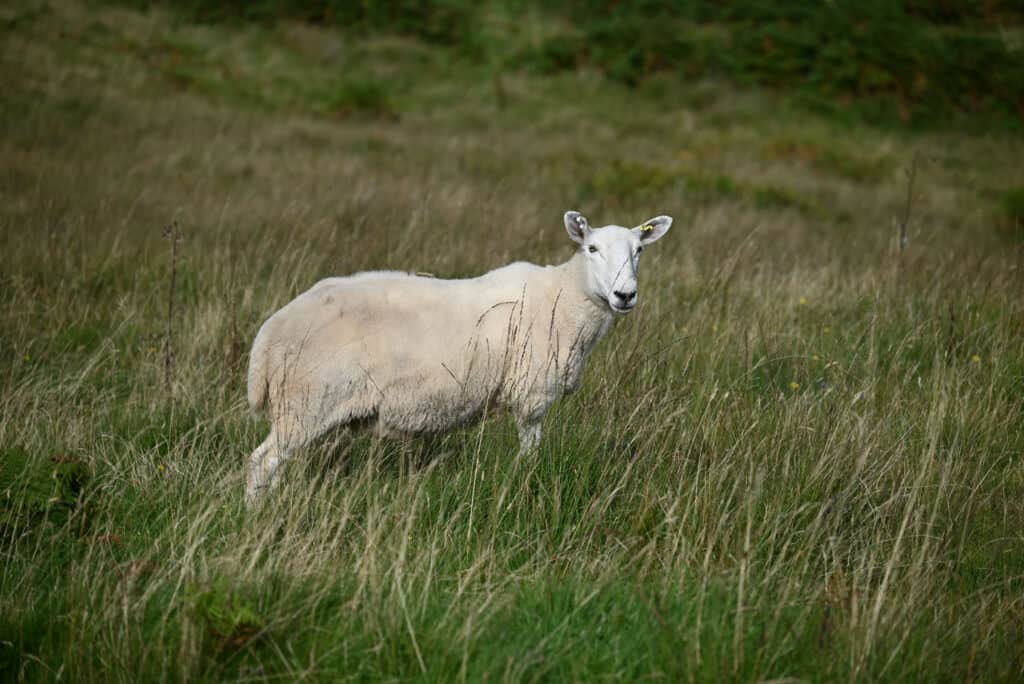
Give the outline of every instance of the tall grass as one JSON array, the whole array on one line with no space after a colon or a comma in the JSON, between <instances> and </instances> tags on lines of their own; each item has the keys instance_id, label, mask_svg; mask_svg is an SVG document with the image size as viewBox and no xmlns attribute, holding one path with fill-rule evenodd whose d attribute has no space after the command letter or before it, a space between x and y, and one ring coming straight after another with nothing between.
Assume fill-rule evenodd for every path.
<instances>
[{"instance_id":1,"label":"tall grass","mask_svg":"<svg viewBox=\"0 0 1024 684\"><path fill-rule=\"evenodd\" d=\"M331 31L286 25L274 30L174 24L164 14L90 9L70 1L17 11L4 18L0 230L0 553L0 673L11 680L137 681L274 679L533 680L1009 680L1024 675L1024 538L1022 245L1000 226L1003 195L1022 185L1019 138L952 134L904 137L793 113L769 98L698 82L681 91L629 93L591 73L507 77L507 105L498 111L485 67L452 66L424 45L380 37L344 45L340 60L388 85L397 117L339 119L320 107L336 70ZM568 207L582 209L598 224L674 214L677 226L644 257L642 307L619 324L595 353L579 394L561 401L547 418L540 453L517 460L515 432L504 416L435 440L379 440L360 433L334 435L292 460L282 487L254 514L243 507L244 459L265 434L243 405L247 346L263 318L321 276L383 266L450 276L477 273L518 258L553 263L572 253L559 218ZM161 228L176 218L183 234L176 269L174 382L166 389L162 355L170 266ZM894 243L907 195L902 170L922 151L905 251ZM208 87L230 79L239 90Z\"/></svg>"}]
</instances>

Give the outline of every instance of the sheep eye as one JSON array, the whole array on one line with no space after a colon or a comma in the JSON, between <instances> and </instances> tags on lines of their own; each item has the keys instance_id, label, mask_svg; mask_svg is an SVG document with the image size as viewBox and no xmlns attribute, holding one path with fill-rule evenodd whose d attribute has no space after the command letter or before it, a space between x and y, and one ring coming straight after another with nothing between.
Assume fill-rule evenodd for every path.
<instances>
[{"instance_id":1,"label":"sheep eye","mask_svg":"<svg viewBox=\"0 0 1024 684\"><path fill-rule=\"evenodd\" d=\"M598 251L597 247L591 245L588 247L588 251L591 253L597 253Z\"/></svg>"},{"instance_id":2,"label":"sheep eye","mask_svg":"<svg viewBox=\"0 0 1024 684\"><path fill-rule=\"evenodd\" d=\"M642 252L643 251L643 247L642 245L637 247L636 252L638 254Z\"/></svg>"}]
</instances>

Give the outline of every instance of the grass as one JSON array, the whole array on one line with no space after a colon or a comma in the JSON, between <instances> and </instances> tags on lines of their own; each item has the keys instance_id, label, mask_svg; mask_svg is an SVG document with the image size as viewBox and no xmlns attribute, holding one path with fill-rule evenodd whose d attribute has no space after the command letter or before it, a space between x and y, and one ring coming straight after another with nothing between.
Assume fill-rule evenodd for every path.
<instances>
[{"instance_id":1,"label":"grass","mask_svg":"<svg viewBox=\"0 0 1024 684\"><path fill-rule=\"evenodd\" d=\"M1021 139L1009 133L903 133L816 117L769 94L706 82L627 89L592 71L503 74L501 103L489 67L392 35L340 39L332 30L288 23L273 27L193 25L158 10L139 12L61 0L1 10L0 203L0 670L5 680L143 681L276 679L760 681L1013 680L1024 675L1024 458L1024 343L1020 233L1005 229L1023 181ZM572 253L559 217L571 207L600 224L674 214L674 230L644 257L643 303L597 348L580 393L555 405L538 455L517 461L514 429L503 416L437 440L380 441L361 434L335 436L294 460L281 491L256 515L242 507L243 461L267 429L243 405L247 347L264 317L322 276L383 267L457 275L481 272L519 258L551 264ZM174 219L184 232L177 262L173 383L165 390L163 358L171 248L160 232ZM895 248L909 163L920 158L907 249Z\"/></svg>"}]
</instances>

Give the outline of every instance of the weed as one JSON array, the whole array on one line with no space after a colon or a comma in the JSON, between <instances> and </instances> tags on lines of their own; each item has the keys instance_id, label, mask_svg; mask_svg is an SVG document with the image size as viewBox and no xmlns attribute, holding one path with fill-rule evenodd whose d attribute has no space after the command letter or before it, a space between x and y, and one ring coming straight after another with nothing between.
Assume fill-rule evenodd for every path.
<instances>
[{"instance_id":1,"label":"weed","mask_svg":"<svg viewBox=\"0 0 1024 684\"><path fill-rule=\"evenodd\" d=\"M214 651L219 652L225 649L240 649L252 642L265 630L265 624L256 611L245 599L223 579L208 586L193 586L188 591L190 609L195 618L214 640Z\"/></svg>"},{"instance_id":2,"label":"weed","mask_svg":"<svg viewBox=\"0 0 1024 684\"><path fill-rule=\"evenodd\" d=\"M89 469L76 458L65 453L57 453L47 457L31 454L21 447L11 447L0 452L0 543L14 543L25 535L41 530L60 530L72 522L76 523L73 532L80 535L88 526L88 514L81 508L85 488L90 479Z\"/></svg>"},{"instance_id":3,"label":"weed","mask_svg":"<svg viewBox=\"0 0 1024 684\"><path fill-rule=\"evenodd\" d=\"M176 293L176 285L178 269L178 251L182 240L182 236L178 223L174 222L163 229L163 237L170 242L170 268L167 292L167 308L163 346L163 363L165 390L170 394L172 387L176 356L174 344L174 313Z\"/></svg>"}]
</instances>

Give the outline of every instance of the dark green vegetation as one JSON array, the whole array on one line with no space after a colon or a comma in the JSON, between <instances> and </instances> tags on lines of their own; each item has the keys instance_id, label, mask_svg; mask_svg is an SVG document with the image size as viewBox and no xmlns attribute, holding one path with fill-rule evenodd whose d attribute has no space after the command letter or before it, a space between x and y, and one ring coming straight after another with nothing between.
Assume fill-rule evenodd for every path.
<instances>
[{"instance_id":1,"label":"dark green vegetation","mask_svg":"<svg viewBox=\"0 0 1024 684\"><path fill-rule=\"evenodd\" d=\"M195 23L179 14L57 1L0 9L0 587L0 679L92 681L316 679L489 680L620 680L999 681L1024 676L1024 426L1024 337L1021 212L1024 144L1011 130L875 128L796 107L785 97L659 70L630 87L591 62L566 70L499 69L428 36L349 34L296 21ZM539 455L516 461L514 429L502 418L434 441L383 441L340 434L294 460L282 491L254 516L242 510L243 460L266 430L243 405L247 348L262 318L321 276L385 267L452 275L478 273L516 259L559 262L572 253L560 217L573 207L599 224L636 222L663 212L677 217L672 233L645 254L642 303L598 348L580 392L549 414ZM166 337L171 249L161 230L176 218L181 228L172 337ZM906 249L896 246L913 159L917 158ZM528 12L522 31L582 31Z\"/></svg>"},{"instance_id":2,"label":"dark green vegetation","mask_svg":"<svg viewBox=\"0 0 1024 684\"><path fill-rule=\"evenodd\" d=\"M522 70L545 75L592 67L614 81L636 89L660 74L682 83L700 78L725 78L737 84L766 86L787 92L803 107L844 118L915 126L1020 127L1024 114L1024 5L1014 0L959 1L939 0L747 0L739 3L714 0L646 0L637 3L612 0L573 0L563 3L518 0L480 3L463 0L378 0L373 2L273 0L166 0L165 5L194 20L219 22L301 20L338 28L354 35L380 31L409 36L451 48L464 57L487 61L497 73Z\"/></svg>"}]
</instances>

